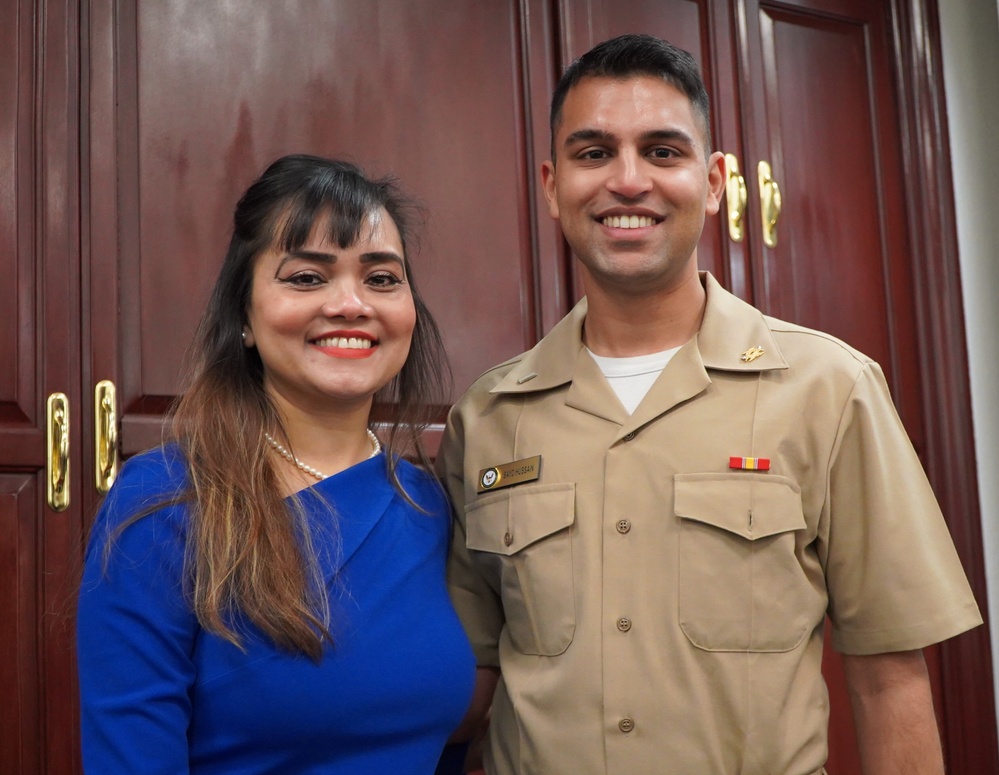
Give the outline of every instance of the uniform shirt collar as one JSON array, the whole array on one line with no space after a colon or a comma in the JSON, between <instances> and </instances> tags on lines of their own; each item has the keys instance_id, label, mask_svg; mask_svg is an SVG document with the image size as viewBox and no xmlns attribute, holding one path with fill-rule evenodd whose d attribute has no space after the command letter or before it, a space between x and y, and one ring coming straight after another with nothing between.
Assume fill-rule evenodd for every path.
<instances>
[{"instance_id":1,"label":"uniform shirt collar","mask_svg":"<svg viewBox=\"0 0 999 775\"><path fill-rule=\"evenodd\" d=\"M709 272L701 272L701 278L706 290L707 300L700 330L694 339L699 350L705 368L729 371L756 372L789 368L775 340L767 318L758 310L724 289ZM755 348L762 348L762 354L750 360L742 357Z\"/></svg>"},{"instance_id":2,"label":"uniform shirt collar","mask_svg":"<svg viewBox=\"0 0 999 775\"><path fill-rule=\"evenodd\" d=\"M755 372L788 368L764 315L758 310L727 291L707 272L700 272L706 291L706 306L700 330L680 351L696 346L705 369L745 372ZM583 349L582 332L588 304L584 297L536 346L522 356L506 375L490 392L495 393L525 393L551 389L571 382L576 371L578 358ZM762 354L749 361L742 357L755 348L762 348Z\"/></svg>"}]
</instances>

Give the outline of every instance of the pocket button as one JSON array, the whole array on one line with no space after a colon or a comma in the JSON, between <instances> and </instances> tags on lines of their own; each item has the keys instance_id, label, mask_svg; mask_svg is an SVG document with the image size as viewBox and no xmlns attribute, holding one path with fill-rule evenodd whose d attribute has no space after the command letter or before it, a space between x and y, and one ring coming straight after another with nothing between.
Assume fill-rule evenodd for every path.
<instances>
[{"instance_id":1,"label":"pocket button","mask_svg":"<svg viewBox=\"0 0 999 775\"><path fill-rule=\"evenodd\" d=\"M631 528L631 522L627 519L620 519L616 524L616 528L619 533L624 534L628 533Z\"/></svg>"},{"instance_id":2,"label":"pocket button","mask_svg":"<svg viewBox=\"0 0 999 775\"><path fill-rule=\"evenodd\" d=\"M631 620L627 617L620 617L617 622L617 628L622 632L628 632L632 628L632 624Z\"/></svg>"},{"instance_id":3,"label":"pocket button","mask_svg":"<svg viewBox=\"0 0 999 775\"><path fill-rule=\"evenodd\" d=\"M618 725L621 732L626 733L630 733L635 728L635 723L633 719L629 717L624 717L619 721Z\"/></svg>"}]
</instances>

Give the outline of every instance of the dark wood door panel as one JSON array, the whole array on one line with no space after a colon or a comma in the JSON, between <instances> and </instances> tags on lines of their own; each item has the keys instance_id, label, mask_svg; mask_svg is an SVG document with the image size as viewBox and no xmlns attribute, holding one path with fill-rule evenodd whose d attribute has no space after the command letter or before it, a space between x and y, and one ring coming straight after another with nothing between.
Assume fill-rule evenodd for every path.
<instances>
[{"instance_id":1,"label":"dark wood door panel","mask_svg":"<svg viewBox=\"0 0 999 775\"><path fill-rule=\"evenodd\" d=\"M5 365L0 371L0 425L4 428L32 428L38 425L36 394L39 356L34 322L37 318L37 276L34 270L33 212L35 207L34 181L31 175L34 116L32 66L34 50L31 29L33 17L28 3L9 3L0 4L0 269L4 279L0 283L0 363Z\"/></svg>"},{"instance_id":2,"label":"dark wood door panel","mask_svg":"<svg viewBox=\"0 0 999 775\"><path fill-rule=\"evenodd\" d=\"M798 13L762 8L760 15L771 161L782 190L784 209L777 226L778 245L767 255L764 292L768 306L778 314L853 342L881 363L890 363L889 329L871 325L872 319L882 323L888 319L887 299L883 291L883 240L878 216L883 193L879 189L874 120L870 108L874 95L866 40L870 30L853 20L817 18Z\"/></svg>"},{"instance_id":3,"label":"dark wood door panel","mask_svg":"<svg viewBox=\"0 0 999 775\"><path fill-rule=\"evenodd\" d=\"M708 28L708 0L594 0L566 4L563 22L571 59L579 56L599 42L625 33L644 33L659 36L690 52L705 70L705 76L710 69L711 40Z\"/></svg>"},{"instance_id":4,"label":"dark wood door panel","mask_svg":"<svg viewBox=\"0 0 999 775\"><path fill-rule=\"evenodd\" d=\"M0 4L0 277L0 411L0 657L0 771L29 775L72 773L78 760L75 680L72 668L71 610L80 550L81 432L87 414L80 401L79 205L77 197L79 129L77 106L78 50L78 8L73 0L17 0ZM69 408L69 505L59 514L46 506L46 398L56 392L65 394Z\"/></svg>"},{"instance_id":5,"label":"dark wood door panel","mask_svg":"<svg viewBox=\"0 0 999 775\"><path fill-rule=\"evenodd\" d=\"M778 314L839 336L886 365L892 363L893 322L885 289L888 250L905 250L905 231L885 219L882 205L887 196L900 195L896 185L882 186L883 173L902 169L896 154L884 162L878 158L877 124L898 125L893 111L880 116L870 44L879 31L863 20L831 18L762 7L760 16L771 162L783 193L784 209L778 227L778 248L766 253L765 292L768 304Z\"/></svg>"},{"instance_id":6,"label":"dark wood door panel","mask_svg":"<svg viewBox=\"0 0 999 775\"><path fill-rule=\"evenodd\" d=\"M37 511L40 498L34 475L23 474L0 474L0 620L3 624L4 634L0 641L0 697L4 698L0 710L0 771L12 773L40 773L39 698L39 675L36 597L33 593L39 575L36 552Z\"/></svg>"},{"instance_id":7,"label":"dark wood door panel","mask_svg":"<svg viewBox=\"0 0 999 775\"><path fill-rule=\"evenodd\" d=\"M905 206L904 169L899 148L900 118L891 67L888 7L849 0L813 1L805 8L793 8L786 4L759 3L750 26L751 42L754 28L759 39L759 59L754 86L759 95L756 114L758 132L754 160L768 160L780 187L784 205L777 225L777 248L762 248L756 266L755 301L770 314L835 335L878 361L884 368L906 426L918 448L924 438L915 323ZM749 173L759 214L759 186L755 166ZM758 235L761 228L758 215L749 222Z\"/></svg>"},{"instance_id":8,"label":"dark wood door panel","mask_svg":"<svg viewBox=\"0 0 999 775\"><path fill-rule=\"evenodd\" d=\"M180 366L225 248L233 205L240 192L274 157L287 152L309 152L350 158L374 173L394 172L431 214L415 264L418 277L444 331L459 388L489 366L533 344L535 338L532 253L527 208L523 73L517 3L389 2L362 5L334 0L289 6L263 2L247 4L119 3L103 0L91 5L91 196L96 205L91 219L94 348L117 352L116 363L94 361L94 379L116 373L123 407L123 446L130 452L159 440L156 422L140 438L133 431L163 411L181 387ZM105 310L119 308L120 321L107 320Z\"/></svg>"},{"instance_id":9,"label":"dark wood door panel","mask_svg":"<svg viewBox=\"0 0 999 775\"><path fill-rule=\"evenodd\" d=\"M74 773L79 761L73 645L73 617L80 546L77 519L73 511L55 514L44 508L45 482L43 473L0 473L0 620L3 624L0 646L0 772L25 775Z\"/></svg>"}]
</instances>

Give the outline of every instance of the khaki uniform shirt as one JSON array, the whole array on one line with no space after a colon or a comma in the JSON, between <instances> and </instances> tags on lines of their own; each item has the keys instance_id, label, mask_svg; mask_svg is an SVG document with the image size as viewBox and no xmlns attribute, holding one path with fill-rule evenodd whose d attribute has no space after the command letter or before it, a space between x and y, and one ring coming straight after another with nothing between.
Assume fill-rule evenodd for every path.
<instances>
[{"instance_id":1,"label":"khaki uniform shirt","mask_svg":"<svg viewBox=\"0 0 999 775\"><path fill-rule=\"evenodd\" d=\"M494 775L563 774L791 775L820 772L827 758L828 697L820 671L824 616L831 616L835 648L851 655L916 649L974 627L982 621L928 482L896 413L878 364L830 336L763 316L706 276L707 302L700 332L675 355L632 416L627 414L581 341L585 299L531 351L484 374L452 410L439 458L457 514L449 577L453 599L482 665L501 666L486 753L487 770ZM541 455L538 478L503 487L517 475L479 472ZM769 458L769 471L730 468L730 458ZM756 346L760 357L741 357Z\"/></svg>"}]
</instances>

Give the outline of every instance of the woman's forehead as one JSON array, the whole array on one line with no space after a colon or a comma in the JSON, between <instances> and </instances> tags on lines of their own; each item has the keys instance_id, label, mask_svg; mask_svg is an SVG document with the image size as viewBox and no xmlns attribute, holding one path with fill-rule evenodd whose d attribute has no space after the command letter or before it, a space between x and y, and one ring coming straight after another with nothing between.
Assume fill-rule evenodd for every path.
<instances>
[{"instance_id":1,"label":"woman's forehead","mask_svg":"<svg viewBox=\"0 0 999 775\"><path fill-rule=\"evenodd\" d=\"M374 205L356 216L336 211L331 203L312 213L305 212L300 208L289 206L276 217L272 231L271 246L283 250L295 249L307 243L326 242L344 248L361 241L369 240L380 233L389 232L383 236L393 236L401 242L401 233L393 218L383 206Z\"/></svg>"}]
</instances>

